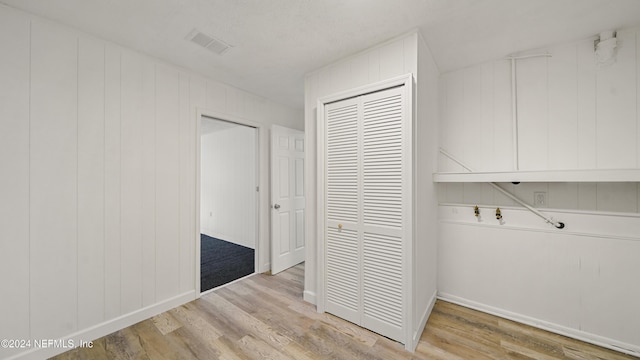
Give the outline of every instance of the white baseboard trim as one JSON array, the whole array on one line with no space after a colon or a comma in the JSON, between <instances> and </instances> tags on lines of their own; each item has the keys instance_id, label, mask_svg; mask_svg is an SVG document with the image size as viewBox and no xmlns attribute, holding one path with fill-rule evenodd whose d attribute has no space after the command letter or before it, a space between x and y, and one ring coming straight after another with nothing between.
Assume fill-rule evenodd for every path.
<instances>
[{"instance_id":1,"label":"white baseboard trim","mask_svg":"<svg viewBox=\"0 0 640 360\"><path fill-rule=\"evenodd\" d=\"M305 290L304 289L303 296L303 300L310 303L315 305L317 304L316 299L316 293L311 291Z\"/></svg>"},{"instance_id":2,"label":"white baseboard trim","mask_svg":"<svg viewBox=\"0 0 640 360\"><path fill-rule=\"evenodd\" d=\"M578 330L520 314L501 309L446 293L438 293L438 299L490 314L510 320L511 320L575 339L596 345L630 355L640 357L640 346L625 343L594 334Z\"/></svg>"},{"instance_id":3,"label":"white baseboard trim","mask_svg":"<svg viewBox=\"0 0 640 360\"><path fill-rule=\"evenodd\" d=\"M413 347L412 352L416 350L415 349L425 328L434 306L438 298L438 293L439 292L435 291L431 298L427 307L421 317L420 322L413 335L412 339L413 343Z\"/></svg>"},{"instance_id":4,"label":"white baseboard trim","mask_svg":"<svg viewBox=\"0 0 640 360\"><path fill-rule=\"evenodd\" d=\"M188 292L163 301L159 303L152 305L90 327L64 337L60 338L60 343L68 344L72 341L75 344L80 344L82 341L87 342L92 341L137 323L191 301L195 299L195 289ZM5 360L21 360L42 359L52 357L70 350L70 347L48 347L46 348L35 348L15 355Z\"/></svg>"},{"instance_id":5,"label":"white baseboard trim","mask_svg":"<svg viewBox=\"0 0 640 360\"><path fill-rule=\"evenodd\" d=\"M262 265L258 272L260 273L264 273L269 271L271 270L271 266L270 262L266 262L268 263Z\"/></svg>"}]
</instances>

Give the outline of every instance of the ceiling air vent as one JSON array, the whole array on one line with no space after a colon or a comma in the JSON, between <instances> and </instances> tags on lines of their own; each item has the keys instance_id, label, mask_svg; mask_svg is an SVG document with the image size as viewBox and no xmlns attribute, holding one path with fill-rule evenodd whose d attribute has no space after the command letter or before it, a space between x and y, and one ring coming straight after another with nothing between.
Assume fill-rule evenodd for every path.
<instances>
[{"instance_id":1,"label":"ceiling air vent","mask_svg":"<svg viewBox=\"0 0 640 360\"><path fill-rule=\"evenodd\" d=\"M231 46L223 41L215 38L200 31L195 29L188 34L186 38L191 41L219 55L221 55L231 48Z\"/></svg>"}]
</instances>

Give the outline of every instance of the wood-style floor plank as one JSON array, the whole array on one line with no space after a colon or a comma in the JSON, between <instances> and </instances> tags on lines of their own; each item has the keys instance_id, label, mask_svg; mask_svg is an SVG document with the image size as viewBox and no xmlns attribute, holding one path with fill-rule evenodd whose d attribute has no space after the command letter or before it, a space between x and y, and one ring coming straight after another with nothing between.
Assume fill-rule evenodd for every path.
<instances>
[{"instance_id":1,"label":"wood-style floor plank","mask_svg":"<svg viewBox=\"0 0 640 360\"><path fill-rule=\"evenodd\" d=\"M242 360L250 359L299 360L326 359L409 360L526 359L624 360L636 358L623 354L443 301L437 302L414 354L406 352L403 345L329 314L318 314L315 306L303 301L304 265L302 264L274 276L261 274L252 276L203 296L199 299L94 341L94 348L79 348L57 356L56 360L113 359L201 359Z\"/></svg>"}]
</instances>

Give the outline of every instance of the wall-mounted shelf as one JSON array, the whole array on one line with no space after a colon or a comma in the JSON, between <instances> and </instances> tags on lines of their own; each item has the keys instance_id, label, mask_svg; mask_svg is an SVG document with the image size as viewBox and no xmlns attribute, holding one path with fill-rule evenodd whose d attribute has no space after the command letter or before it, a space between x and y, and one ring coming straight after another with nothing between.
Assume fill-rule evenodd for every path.
<instances>
[{"instance_id":1,"label":"wall-mounted shelf","mask_svg":"<svg viewBox=\"0 0 640 360\"><path fill-rule=\"evenodd\" d=\"M433 181L438 183L453 182L640 182L640 169L604 169L602 170L556 170L534 171L485 172L446 172L433 174Z\"/></svg>"}]
</instances>

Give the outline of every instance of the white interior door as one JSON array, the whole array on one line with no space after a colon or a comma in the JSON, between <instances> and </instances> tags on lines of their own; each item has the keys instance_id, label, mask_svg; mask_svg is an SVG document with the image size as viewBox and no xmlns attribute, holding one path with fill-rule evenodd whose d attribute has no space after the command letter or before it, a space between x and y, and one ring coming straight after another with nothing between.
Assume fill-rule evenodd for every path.
<instances>
[{"instance_id":1,"label":"white interior door","mask_svg":"<svg viewBox=\"0 0 640 360\"><path fill-rule=\"evenodd\" d=\"M304 178L304 132L274 125L271 130L271 192L272 206L271 227L272 231L271 244L271 273L275 274L304 261L305 257L304 219L305 215Z\"/></svg>"}]
</instances>

